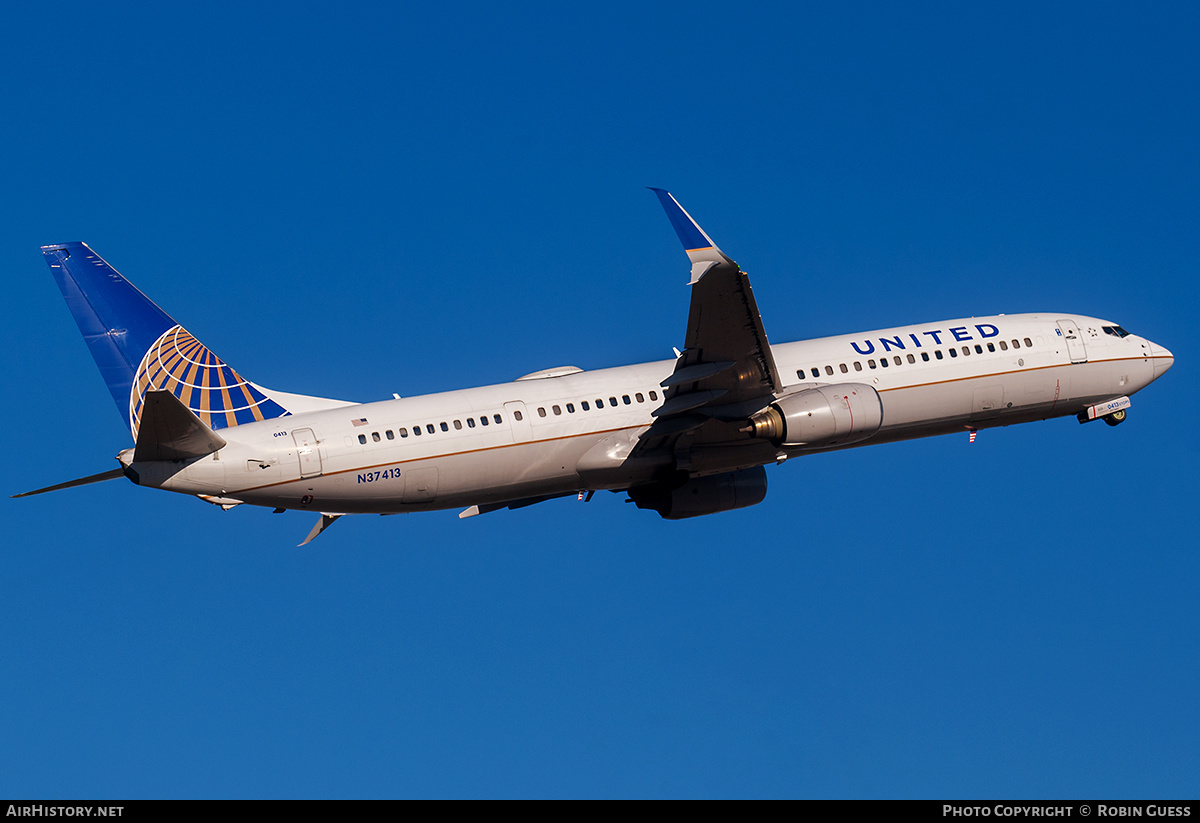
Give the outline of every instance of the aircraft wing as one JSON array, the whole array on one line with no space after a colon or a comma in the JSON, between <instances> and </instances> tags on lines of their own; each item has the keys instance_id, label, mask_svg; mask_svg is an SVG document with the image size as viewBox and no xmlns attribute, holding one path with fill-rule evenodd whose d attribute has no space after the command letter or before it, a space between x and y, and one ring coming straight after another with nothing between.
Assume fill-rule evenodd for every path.
<instances>
[{"instance_id":1,"label":"aircraft wing","mask_svg":"<svg viewBox=\"0 0 1200 823\"><path fill-rule=\"evenodd\" d=\"M684 348L670 377L663 381L665 403L653 413L658 420L649 433L662 434L696 428L708 419L742 419L769 403L782 385L747 274L721 251L668 191L653 188L692 262L690 308Z\"/></svg>"}]
</instances>

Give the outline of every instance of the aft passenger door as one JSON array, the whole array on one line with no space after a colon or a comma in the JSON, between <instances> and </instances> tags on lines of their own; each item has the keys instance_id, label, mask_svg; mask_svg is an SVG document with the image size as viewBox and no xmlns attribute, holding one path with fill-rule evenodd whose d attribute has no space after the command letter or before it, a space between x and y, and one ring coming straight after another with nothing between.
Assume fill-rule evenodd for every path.
<instances>
[{"instance_id":1,"label":"aft passenger door","mask_svg":"<svg viewBox=\"0 0 1200 823\"><path fill-rule=\"evenodd\" d=\"M1067 319L1059 319L1057 324L1061 334L1065 339L1071 363L1082 363L1088 361L1084 342L1074 321Z\"/></svg>"},{"instance_id":2,"label":"aft passenger door","mask_svg":"<svg viewBox=\"0 0 1200 823\"><path fill-rule=\"evenodd\" d=\"M301 479L322 474L322 466L320 454L318 447L318 441L312 429L307 428L293 430L293 436L297 449Z\"/></svg>"}]
</instances>

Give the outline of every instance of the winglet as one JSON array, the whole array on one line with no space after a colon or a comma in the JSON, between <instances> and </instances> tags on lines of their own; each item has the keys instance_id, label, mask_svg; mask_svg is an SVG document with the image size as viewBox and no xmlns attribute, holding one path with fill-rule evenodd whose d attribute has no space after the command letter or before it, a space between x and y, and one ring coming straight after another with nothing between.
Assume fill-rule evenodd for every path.
<instances>
[{"instance_id":1,"label":"winglet","mask_svg":"<svg viewBox=\"0 0 1200 823\"><path fill-rule=\"evenodd\" d=\"M688 284L695 284L714 265L721 263L735 264L720 250L712 240L669 192L664 189L649 187L658 197L692 264L691 278Z\"/></svg>"}]
</instances>

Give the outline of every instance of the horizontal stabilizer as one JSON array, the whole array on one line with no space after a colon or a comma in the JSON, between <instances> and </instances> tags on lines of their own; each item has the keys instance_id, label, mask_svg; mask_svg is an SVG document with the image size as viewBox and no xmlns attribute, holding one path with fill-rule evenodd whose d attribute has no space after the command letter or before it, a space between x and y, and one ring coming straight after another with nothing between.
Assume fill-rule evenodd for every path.
<instances>
[{"instance_id":1,"label":"horizontal stabilizer","mask_svg":"<svg viewBox=\"0 0 1200 823\"><path fill-rule=\"evenodd\" d=\"M204 457L217 451L226 445L226 441L218 435L168 390L152 390L145 393L140 425L134 455L133 462L175 460Z\"/></svg>"},{"instance_id":2,"label":"horizontal stabilizer","mask_svg":"<svg viewBox=\"0 0 1200 823\"><path fill-rule=\"evenodd\" d=\"M105 472L32 491L11 496L17 498L35 495L109 480L124 476L124 470L120 468Z\"/></svg>"}]
</instances>

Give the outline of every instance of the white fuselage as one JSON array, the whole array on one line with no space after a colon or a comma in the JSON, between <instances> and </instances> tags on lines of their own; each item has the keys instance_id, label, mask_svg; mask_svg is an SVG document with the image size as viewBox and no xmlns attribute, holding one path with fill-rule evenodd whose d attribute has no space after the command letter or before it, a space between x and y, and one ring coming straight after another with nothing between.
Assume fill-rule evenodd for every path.
<instances>
[{"instance_id":1,"label":"white fuselage","mask_svg":"<svg viewBox=\"0 0 1200 823\"><path fill-rule=\"evenodd\" d=\"M647 363L309 412L222 429L227 446L196 461L131 465L142 485L265 506L342 513L392 513L482 505L595 489L621 489L649 481L653 466L630 463L625 472L589 472L595 453L631 443L653 423L652 413L664 400L660 382L672 374L674 360ZM863 383L878 390L883 410L882 428L862 445L1073 415L1090 405L1133 394L1165 372L1172 362L1170 353L1136 334L1120 337L1102 330L1114 324L1094 318L1063 314L1028 314L952 320L771 346L785 392L838 383ZM821 450L742 441L739 448L709 448L692 463L693 475L716 474Z\"/></svg>"}]
</instances>

